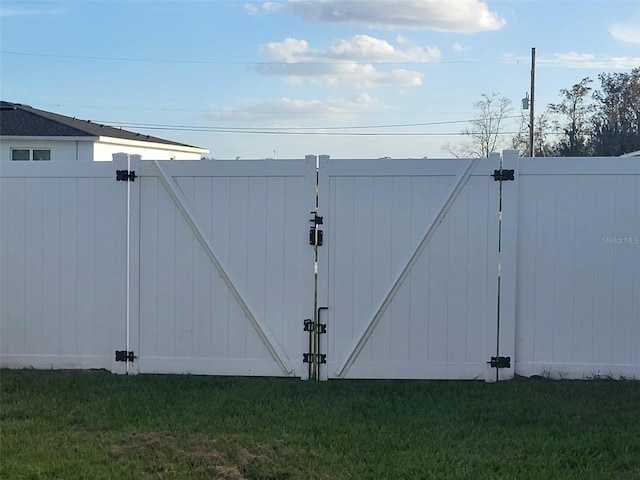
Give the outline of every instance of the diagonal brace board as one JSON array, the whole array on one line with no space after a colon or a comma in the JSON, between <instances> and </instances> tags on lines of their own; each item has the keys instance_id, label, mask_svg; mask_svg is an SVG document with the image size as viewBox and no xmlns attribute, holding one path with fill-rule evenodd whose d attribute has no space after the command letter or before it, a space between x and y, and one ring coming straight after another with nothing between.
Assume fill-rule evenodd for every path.
<instances>
[{"instance_id":1,"label":"diagonal brace board","mask_svg":"<svg viewBox=\"0 0 640 480\"><path fill-rule=\"evenodd\" d=\"M395 277L373 314L363 326L360 332L355 338L342 360L338 365L336 372L337 377L344 377L348 372L371 335L390 304L417 261L420 255L435 233L438 227L446 216L471 175L480 159L476 158L469 161L458 175L450 190L442 207L422 235L420 241L411 253L403 268Z\"/></svg>"},{"instance_id":2,"label":"diagonal brace board","mask_svg":"<svg viewBox=\"0 0 640 480\"><path fill-rule=\"evenodd\" d=\"M243 311L272 357L280 368L284 375L291 375L293 371L288 364L287 356L266 324L252 312L218 258L209 239L205 236L202 229L197 222L195 216L188 201L174 179L165 172L158 161L153 161L162 184L182 214L187 223L202 246L205 252Z\"/></svg>"}]
</instances>

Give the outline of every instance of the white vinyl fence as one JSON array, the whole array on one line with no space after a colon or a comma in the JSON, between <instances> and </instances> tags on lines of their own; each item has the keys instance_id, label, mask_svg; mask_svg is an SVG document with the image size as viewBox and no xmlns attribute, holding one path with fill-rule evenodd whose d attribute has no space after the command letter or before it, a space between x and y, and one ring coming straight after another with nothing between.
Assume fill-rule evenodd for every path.
<instances>
[{"instance_id":1,"label":"white vinyl fence","mask_svg":"<svg viewBox=\"0 0 640 480\"><path fill-rule=\"evenodd\" d=\"M1 162L0 167L0 249L1 253L0 300L0 362L3 367L64 368L103 368L118 372L124 371L123 366L115 363L113 349L126 342L126 197L114 180L114 165L103 164L20 162Z\"/></svg>"},{"instance_id":2,"label":"white vinyl fence","mask_svg":"<svg viewBox=\"0 0 640 480\"><path fill-rule=\"evenodd\" d=\"M516 273L511 272L503 294L515 299L515 373L522 375L548 375L558 378L570 378L622 376L640 378L640 160L631 158L512 158L506 157L516 171L515 182L504 182L507 197L503 199L504 221L509 231L504 240L514 249Z\"/></svg>"},{"instance_id":3,"label":"white vinyl fence","mask_svg":"<svg viewBox=\"0 0 640 480\"><path fill-rule=\"evenodd\" d=\"M0 163L0 366L12 368L101 368L118 373L175 373L343 378L393 378L508 379L516 375L544 375L556 378L627 377L640 379L640 162L632 158L520 158L514 150L485 159L433 160L336 160L323 156L294 160L154 162L124 155L112 163L78 164ZM323 242L313 246L315 214Z\"/></svg>"}]
</instances>

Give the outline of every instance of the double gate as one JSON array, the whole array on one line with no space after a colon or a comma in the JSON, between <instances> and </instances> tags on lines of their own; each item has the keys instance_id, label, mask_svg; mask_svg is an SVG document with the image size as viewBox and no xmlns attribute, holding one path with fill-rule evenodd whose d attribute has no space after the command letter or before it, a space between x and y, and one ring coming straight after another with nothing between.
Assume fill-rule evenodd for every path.
<instances>
[{"instance_id":1,"label":"double gate","mask_svg":"<svg viewBox=\"0 0 640 480\"><path fill-rule=\"evenodd\" d=\"M144 373L175 373L296 376L304 378L497 378L490 359L498 357L498 267L500 183L490 176L500 168L500 158L461 160L333 160L309 156L303 161L139 162L126 166L139 177L129 184L129 314L126 354L129 371Z\"/></svg>"}]
</instances>

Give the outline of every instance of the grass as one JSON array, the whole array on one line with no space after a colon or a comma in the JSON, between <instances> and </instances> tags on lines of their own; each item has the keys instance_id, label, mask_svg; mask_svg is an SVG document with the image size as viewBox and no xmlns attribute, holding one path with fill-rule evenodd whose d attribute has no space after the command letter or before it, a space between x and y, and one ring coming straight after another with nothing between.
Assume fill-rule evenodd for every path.
<instances>
[{"instance_id":1,"label":"grass","mask_svg":"<svg viewBox=\"0 0 640 480\"><path fill-rule=\"evenodd\" d=\"M640 479L640 381L554 381L542 379L521 379L495 384L449 381L336 381L317 383L288 379L179 376L117 376L101 372L16 371L4 370L0 372L0 478L7 479L376 479Z\"/></svg>"}]
</instances>

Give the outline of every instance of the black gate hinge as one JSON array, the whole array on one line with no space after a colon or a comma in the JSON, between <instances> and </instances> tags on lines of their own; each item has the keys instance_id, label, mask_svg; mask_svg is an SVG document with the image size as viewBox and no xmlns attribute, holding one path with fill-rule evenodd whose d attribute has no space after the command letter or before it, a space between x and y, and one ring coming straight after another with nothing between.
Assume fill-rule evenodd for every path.
<instances>
[{"instance_id":1,"label":"black gate hinge","mask_svg":"<svg viewBox=\"0 0 640 480\"><path fill-rule=\"evenodd\" d=\"M116 173L116 180L119 181L129 181L134 182L137 176L134 170L128 171L130 170L117 170Z\"/></svg>"},{"instance_id":2,"label":"black gate hinge","mask_svg":"<svg viewBox=\"0 0 640 480\"><path fill-rule=\"evenodd\" d=\"M515 180L514 176L516 172L512 169L502 169L500 170L494 170L494 172L491 176L493 177L495 181L513 181Z\"/></svg>"},{"instance_id":3,"label":"black gate hinge","mask_svg":"<svg viewBox=\"0 0 640 480\"><path fill-rule=\"evenodd\" d=\"M133 351L129 351L123 350L121 351L115 351L115 361L120 362L133 362L136 357Z\"/></svg>"},{"instance_id":4,"label":"black gate hinge","mask_svg":"<svg viewBox=\"0 0 640 480\"><path fill-rule=\"evenodd\" d=\"M510 368L511 366L511 357L507 357L499 356L498 357L492 356L490 361L486 363L488 363L493 368Z\"/></svg>"},{"instance_id":5,"label":"black gate hinge","mask_svg":"<svg viewBox=\"0 0 640 480\"><path fill-rule=\"evenodd\" d=\"M303 363L313 363L315 358L315 363L324 364L328 363L327 362L326 358L326 354L325 354L303 353Z\"/></svg>"}]
</instances>

